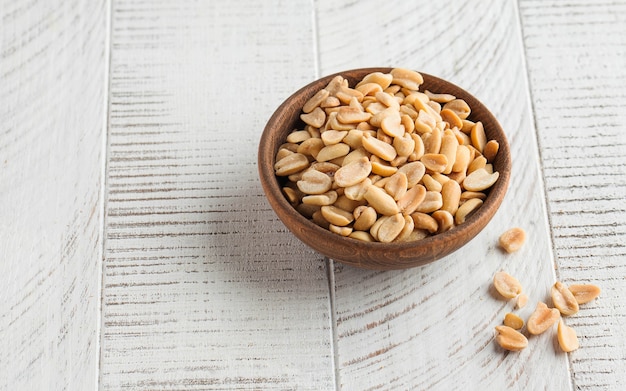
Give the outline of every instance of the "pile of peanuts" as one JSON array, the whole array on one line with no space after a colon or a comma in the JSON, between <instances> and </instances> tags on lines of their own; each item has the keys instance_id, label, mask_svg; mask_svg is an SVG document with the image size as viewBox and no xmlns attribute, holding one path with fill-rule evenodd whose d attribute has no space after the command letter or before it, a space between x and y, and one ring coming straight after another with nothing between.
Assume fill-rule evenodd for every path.
<instances>
[{"instance_id":1,"label":"pile of peanuts","mask_svg":"<svg viewBox=\"0 0 626 391\"><path fill-rule=\"evenodd\" d=\"M519 351L527 347L529 339L521 332L525 325L528 335L539 335L549 330L558 322L556 337L560 348L565 352L571 352L579 348L579 343L576 331L564 322L562 316L570 316L578 313L580 305L588 303L598 297L602 291L598 286L591 284L575 284L567 286L558 281L551 287L551 297L554 308L550 308L543 302L539 301L525 324L522 318L517 314L510 312L504 316L503 324L495 327L496 333L495 340L504 350ZM506 299L516 299L516 307L519 309L524 307L528 300L528 296L524 294L522 285L516 278L503 271L498 271L493 278L493 286L500 296ZM518 250L523 244L525 237L525 232L519 228L513 228L500 235L499 244L501 248L510 253Z\"/></svg>"},{"instance_id":2,"label":"pile of peanuts","mask_svg":"<svg viewBox=\"0 0 626 391\"><path fill-rule=\"evenodd\" d=\"M353 89L342 76L337 76L305 103L300 117L305 126L291 132L276 154L275 175L288 178L282 189L287 199L301 214L334 233L364 241L394 242L415 240L446 231L462 223L483 204L487 190L498 180L499 174L492 165L499 148L497 141L487 139L482 123L468 120L471 110L466 102L449 94L418 91L424 79L420 73L408 69L396 68L389 73L376 72L366 75Z\"/></svg>"}]
</instances>

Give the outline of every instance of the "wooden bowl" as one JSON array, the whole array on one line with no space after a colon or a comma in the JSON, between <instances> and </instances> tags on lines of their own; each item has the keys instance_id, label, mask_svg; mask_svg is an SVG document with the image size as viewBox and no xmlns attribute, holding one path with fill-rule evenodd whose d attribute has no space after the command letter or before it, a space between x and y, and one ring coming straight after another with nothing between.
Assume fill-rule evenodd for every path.
<instances>
[{"instance_id":1,"label":"wooden bowl","mask_svg":"<svg viewBox=\"0 0 626 391\"><path fill-rule=\"evenodd\" d=\"M296 128L303 129L303 125L299 117L304 103L318 91L326 86L333 77L340 75L347 79L352 87L366 75L373 72L389 73L392 68L366 68L346 71L324 77L311 83L297 91L279 106L267 123L261 138L258 153L258 167L261 183L270 205L283 223L298 239L325 256L345 264L368 269L385 270L411 268L435 261L459 249L477 235L492 218L501 204L508 186L511 166L509 147L505 133L496 119L484 105L473 96L456 85L436 77L421 73L424 79L420 91L428 90L435 93L448 93L465 100L472 109L469 120L482 122L488 139L496 139L499 144L499 151L493 165L500 174L498 181L492 186L482 206L462 224L446 232L425 238L417 241L392 243L366 242L337 235L315 224L299 213L287 200L281 190L282 179L275 175L274 166L276 153L290 132Z\"/></svg>"}]
</instances>

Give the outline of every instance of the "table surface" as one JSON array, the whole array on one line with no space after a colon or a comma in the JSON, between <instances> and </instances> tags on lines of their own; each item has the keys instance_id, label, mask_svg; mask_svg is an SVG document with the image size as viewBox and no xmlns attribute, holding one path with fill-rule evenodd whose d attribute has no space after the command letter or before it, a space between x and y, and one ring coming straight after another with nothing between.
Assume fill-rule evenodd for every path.
<instances>
[{"instance_id":1,"label":"table surface","mask_svg":"<svg viewBox=\"0 0 626 391\"><path fill-rule=\"evenodd\" d=\"M0 0L0 390L214 390L223 389L274 390L571 390L622 390L626 381L626 79L626 1L455 0L417 1L258 0L249 2L138 0ZM475 94L500 119L511 144L513 167L511 185L501 208L485 230L460 251L425 267L389 272L361 270L325 259L302 244L283 227L263 196L256 168L257 145L265 123L278 105L295 90L321 76L348 69L376 66L402 66L445 78ZM567 284L592 283L602 287L602 295L565 320L578 334L581 348L567 355L555 343L555 329L529 339L529 348L517 353L505 353L494 341L494 328L510 310L527 317L539 300L549 302L549 289L557 279ZM520 279L531 300L522 310L492 294L491 277L501 269ZM496 245L499 234L513 226L523 227L529 236L521 252L506 255Z\"/></svg>"}]
</instances>

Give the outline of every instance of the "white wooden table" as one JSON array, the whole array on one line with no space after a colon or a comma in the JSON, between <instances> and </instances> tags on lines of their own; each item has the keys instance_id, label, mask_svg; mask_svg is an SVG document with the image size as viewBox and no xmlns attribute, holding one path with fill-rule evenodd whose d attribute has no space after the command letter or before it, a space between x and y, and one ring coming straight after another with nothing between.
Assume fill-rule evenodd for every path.
<instances>
[{"instance_id":1,"label":"white wooden table","mask_svg":"<svg viewBox=\"0 0 626 391\"><path fill-rule=\"evenodd\" d=\"M624 390L626 377L626 1L454 0L422 1L256 0L252 1L80 0L0 0L0 390L454 390ZM281 224L263 197L256 169L256 147L265 122L286 96L318 77L343 70L371 66L404 66L451 80L478 96L496 115L509 135L514 168L510 191L491 224L464 249L429 266L395 272L367 272L324 259L294 238ZM495 298L490 291L491 276L502 268L522 281L532 303L520 312L527 316L557 278L567 284L592 282L602 287L602 296L565 321L578 331L581 347L570 355L560 352L552 331L530 339L529 347L520 353L506 353L494 343L494 328L514 305ZM529 237L522 251L507 256L496 247L497 236L512 225L525 228Z\"/></svg>"}]
</instances>

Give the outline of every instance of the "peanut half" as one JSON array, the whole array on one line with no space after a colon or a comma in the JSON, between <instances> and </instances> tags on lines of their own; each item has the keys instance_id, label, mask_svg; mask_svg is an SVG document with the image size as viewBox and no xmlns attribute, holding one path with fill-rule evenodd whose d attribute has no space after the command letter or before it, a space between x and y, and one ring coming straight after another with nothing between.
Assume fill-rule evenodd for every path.
<instances>
[{"instance_id":1,"label":"peanut half","mask_svg":"<svg viewBox=\"0 0 626 391\"><path fill-rule=\"evenodd\" d=\"M571 352L579 348L579 343L576 332L574 329L566 325L561 318L559 322L557 329L557 338L559 345L564 352Z\"/></svg>"},{"instance_id":2,"label":"peanut half","mask_svg":"<svg viewBox=\"0 0 626 391\"><path fill-rule=\"evenodd\" d=\"M503 271L500 271L495 274L493 278L493 285L496 290L499 294L505 298L509 299L514 298L522 292L522 286L518 280L509 274Z\"/></svg>"},{"instance_id":3,"label":"peanut half","mask_svg":"<svg viewBox=\"0 0 626 391\"><path fill-rule=\"evenodd\" d=\"M518 351L522 350L528 346L528 339L522 334L518 331L511 327L503 325L500 325L495 327L497 334L495 339L498 344L504 349L511 351Z\"/></svg>"},{"instance_id":4,"label":"peanut half","mask_svg":"<svg viewBox=\"0 0 626 391\"><path fill-rule=\"evenodd\" d=\"M508 230L503 233L499 238L499 246L503 249L508 253L512 253L518 251L523 245L527 236L525 232L522 228L516 227Z\"/></svg>"},{"instance_id":5,"label":"peanut half","mask_svg":"<svg viewBox=\"0 0 626 391\"><path fill-rule=\"evenodd\" d=\"M554 306L560 311L560 313L566 316L573 315L579 311L579 306L577 301L573 293L564 285L560 282L557 281L551 288L551 295L553 302Z\"/></svg>"},{"instance_id":6,"label":"peanut half","mask_svg":"<svg viewBox=\"0 0 626 391\"><path fill-rule=\"evenodd\" d=\"M578 304L585 304L593 300L599 296L601 292L601 290L598 286L590 284L574 284L567 287L572 293Z\"/></svg>"},{"instance_id":7,"label":"peanut half","mask_svg":"<svg viewBox=\"0 0 626 391\"><path fill-rule=\"evenodd\" d=\"M539 302L536 307L535 311L532 313L527 321L527 329L530 334L537 335L543 333L551 327L558 321L560 317L560 313L558 309L554 308L548 308L546 304L542 302Z\"/></svg>"}]
</instances>

